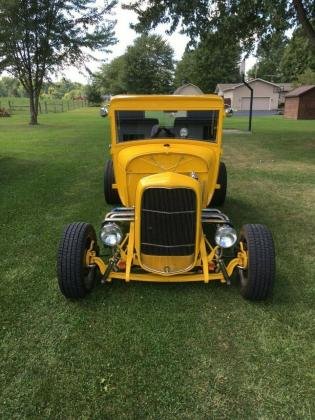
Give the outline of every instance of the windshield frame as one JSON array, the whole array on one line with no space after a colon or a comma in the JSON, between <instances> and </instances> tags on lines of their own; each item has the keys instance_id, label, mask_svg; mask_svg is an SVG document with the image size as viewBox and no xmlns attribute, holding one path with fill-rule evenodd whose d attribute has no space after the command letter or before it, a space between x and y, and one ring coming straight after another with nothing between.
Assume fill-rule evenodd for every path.
<instances>
[{"instance_id":1,"label":"windshield frame","mask_svg":"<svg viewBox=\"0 0 315 420\"><path fill-rule=\"evenodd\" d=\"M139 110L117 109L114 111L115 133L115 140L116 144L141 141L146 140L152 141L160 139L187 141L200 141L204 143L217 143L220 119L220 109L183 109L173 110L169 109L165 110L155 109Z\"/></svg>"},{"instance_id":2,"label":"windshield frame","mask_svg":"<svg viewBox=\"0 0 315 420\"><path fill-rule=\"evenodd\" d=\"M148 140L135 142L131 141L120 143L116 141L117 135L116 135L115 112L120 110L133 111L146 109L149 110L184 110L188 109L193 110L210 110L219 111L219 116L217 130L216 142L209 142L194 140L184 140L193 144L202 144L206 147L211 146L216 146L221 147L222 141L223 122L224 116L224 103L223 98L215 94L193 95L156 95L121 95L113 96L109 104L109 111L108 116L110 124L110 142L112 149L112 154L115 153L116 148L120 150L124 148L134 146L139 143L142 145L148 144ZM168 139L167 143L182 143L182 140L172 139ZM159 143L165 141L160 139L153 141L152 138L150 143Z\"/></svg>"}]
</instances>

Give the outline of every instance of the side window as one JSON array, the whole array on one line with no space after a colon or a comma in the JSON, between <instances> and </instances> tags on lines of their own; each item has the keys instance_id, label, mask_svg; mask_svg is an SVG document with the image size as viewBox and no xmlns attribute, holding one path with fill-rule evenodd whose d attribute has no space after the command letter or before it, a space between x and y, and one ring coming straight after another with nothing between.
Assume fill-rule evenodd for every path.
<instances>
[{"instance_id":1,"label":"side window","mask_svg":"<svg viewBox=\"0 0 315 420\"><path fill-rule=\"evenodd\" d=\"M144 111L117 111L116 114L116 123L118 135L118 142L120 142L145 139L150 137L152 130L154 125L158 125L159 123L158 119L154 118L146 118Z\"/></svg>"},{"instance_id":2,"label":"side window","mask_svg":"<svg viewBox=\"0 0 315 420\"><path fill-rule=\"evenodd\" d=\"M174 125L174 129L176 138L184 138L197 139L209 141L214 141L216 138L218 118L218 111L187 111L187 117L179 117L175 118Z\"/></svg>"}]
</instances>

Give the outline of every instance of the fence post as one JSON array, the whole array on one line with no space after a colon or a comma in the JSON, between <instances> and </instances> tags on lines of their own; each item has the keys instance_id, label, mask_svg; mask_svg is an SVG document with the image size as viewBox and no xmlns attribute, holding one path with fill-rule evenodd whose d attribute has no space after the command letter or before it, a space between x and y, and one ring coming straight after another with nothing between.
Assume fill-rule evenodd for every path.
<instances>
[{"instance_id":1,"label":"fence post","mask_svg":"<svg viewBox=\"0 0 315 420\"><path fill-rule=\"evenodd\" d=\"M68 112L70 109L70 105L68 100L67 104Z\"/></svg>"},{"instance_id":2,"label":"fence post","mask_svg":"<svg viewBox=\"0 0 315 420\"><path fill-rule=\"evenodd\" d=\"M48 111L47 102L45 101L44 105L45 107L45 112L47 115Z\"/></svg>"},{"instance_id":3,"label":"fence post","mask_svg":"<svg viewBox=\"0 0 315 420\"><path fill-rule=\"evenodd\" d=\"M61 112L64 112L63 102L61 102Z\"/></svg>"}]
</instances>

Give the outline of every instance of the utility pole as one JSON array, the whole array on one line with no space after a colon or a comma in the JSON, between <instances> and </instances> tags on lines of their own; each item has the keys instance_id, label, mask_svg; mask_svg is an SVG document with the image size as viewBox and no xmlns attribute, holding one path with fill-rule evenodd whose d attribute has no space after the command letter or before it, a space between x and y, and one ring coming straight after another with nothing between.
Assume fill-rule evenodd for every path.
<instances>
[{"instance_id":1,"label":"utility pole","mask_svg":"<svg viewBox=\"0 0 315 420\"><path fill-rule=\"evenodd\" d=\"M242 73L242 80L244 84L250 91L250 105L249 116L249 120L248 131L251 132L252 126L252 116L253 98L253 89L245 80L245 75L246 74Z\"/></svg>"},{"instance_id":2,"label":"utility pole","mask_svg":"<svg viewBox=\"0 0 315 420\"><path fill-rule=\"evenodd\" d=\"M251 132L252 128L252 117L253 99L253 88L246 82L245 77L245 57L239 64L239 68L240 74L242 78L242 81L246 87L250 90L250 101L249 118L248 131ZM257 71L257 66L256 69Z\"/></svg>"}]
</instances>

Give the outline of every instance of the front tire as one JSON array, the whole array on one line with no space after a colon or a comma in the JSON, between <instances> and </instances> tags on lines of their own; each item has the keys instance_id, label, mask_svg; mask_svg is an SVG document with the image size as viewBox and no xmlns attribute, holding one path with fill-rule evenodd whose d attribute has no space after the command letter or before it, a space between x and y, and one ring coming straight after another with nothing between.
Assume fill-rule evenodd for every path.
<instances>
[{"instance_id":1,"label":"front tire","mask_svg":"<svg viewBox=\"0 0 315 420\"><path fill-rule=\"evenodd\" d=\"M113 162L111 159L106 162L104 172L104 195L106 203L112 205L121 205L121 202L117 189L113 189L112 185L115 183L115 179L113 166Z\"/></svg>"},{"instance_id":2,"label":"front tire","mask_svg":"<svg viewBox=\"0 0 315 420\"><path fill-rule=\"evenodd\" d=\"M241 293L244 298L251 300L265 300L270 294L273 287L275 275L275 253L273 239L270 231L264 225L256 224L247 224L242 227L240 236L240 240L243 244L245 250L247 250L248 258L248 265L246 270L240 270Z\"/></svg>"},{"instance_id":3,"label":"front tire","mask_svg":"<svg viewBox=\"0 0 315 420\"><path fill-rule=\"evenodd\" d=\"M95 231L92 225L81 222L68 224L65 229L60 242L57 259L57 272L59 287L62 294L67 298L77 299L85 297L93 288L95 284L96 272L96 268L87 267L85 263L85 258L86 252L90 247L92 241L94 241L93 249L98 253L97 241Z\"/></svg>"},{"instance_id":4,"label":"front tire","mask_svg":"<svg viewBox=\"0 0 315 420\"><path fill-rule=\"evenodd\" d=\"M212 207L221 206L224 204L226 196L227 190L227 172L226 165L222 162L220 162L219 171L217 180L217 184L220 184L220 189L216 189L214 193L210 203L207 207Z\"/></svg>"}]
</instances>

